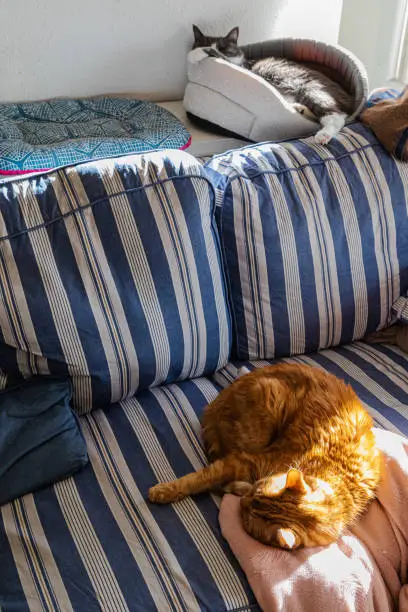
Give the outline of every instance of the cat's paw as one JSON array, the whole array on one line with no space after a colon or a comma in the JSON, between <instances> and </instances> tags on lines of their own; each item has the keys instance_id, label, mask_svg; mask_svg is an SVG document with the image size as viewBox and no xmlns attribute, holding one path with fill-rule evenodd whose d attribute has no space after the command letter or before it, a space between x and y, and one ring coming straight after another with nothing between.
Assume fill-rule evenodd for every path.
<instances>
[{"instance_id":1,"label":"cat's paw","mask_svg":"<svg viewBox=\"0 0 408 612\"><path fill-rule=\"evenodd\" d=\"M180 494L177 490L173 483L161 483L154 486L149 489L148 496L149 501L153 503L166 504L178 501L184 497L184 495Z\"/></svg>"},{"instance_id":2,"label":"cat's paw","mask_svg":"<svg viewBox=\"0 0 408 612\"><path fill-rule=\"evenodd\" d=\"M325 129L321 129L316 133L315 138L315 143L325 145L329 143L333 136L333 135L330 131Z\"/></svg>"},{"instance_id":3,"label":"cat's paw","mask_svg":"<svg viewBox=\"0 0 408 612\"><path fill-rule=\"evenodd\" d=\"M188 53L188 61L193 64L196 64L200 62L204 59L208 58L208 54L206 52L203 48L197 47L199 48L194 49Z\"/></svg>"},{"instance_id":4,"label":"cat's paw","mask_svg":"<svg viewBox=\"0 0 408 612\"><path fill-rule=\"evenodd\" d=\"M304 105L299 103L292 103L292 108L298 113L302 115L306 118L313 121L316 121L317 119L316 117L310 109Z\"/></svg>"}]
</instances>

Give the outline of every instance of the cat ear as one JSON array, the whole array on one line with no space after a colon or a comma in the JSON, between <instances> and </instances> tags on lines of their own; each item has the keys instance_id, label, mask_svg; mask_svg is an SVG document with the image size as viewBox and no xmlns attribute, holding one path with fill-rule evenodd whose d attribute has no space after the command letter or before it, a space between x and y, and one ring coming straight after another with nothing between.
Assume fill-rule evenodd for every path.
<instances>
[{"instance_id":1,"label":"cat ear","mask_svg":"<svg viewBox=\"0 0 408 612\"><path fill-rule=\"evenodd\" d=\"M227 39L236 44L237 44L238 40L239 32L239 27L234 27L225 37L225 39Z\"/></svg>"},{"instance_id":2,"label":"cat ear","mask_svg":"<svg viewBox=\"0 0 408 612\"><path fill-rule=\"evenodd\" d=\"M193 25L193 30L195 41L196 43L200 43L205 37L204 35L198 27L199 26Z\"/></svg>"},{"instance_id":3,"label":"cat ear","mask_svg":"<svg viewBox=\"0 0 408 612\"><path fill-rule=\"evenodd\" d=\"M299 470L292 468L287 472L286 480L285 489L290 489L295 490L301 493L306 493L308 489L308 486L305 481L303 475Z\"/></svg>"},{"instance_id":4,"label":"cat ear","mask_svg":"<svg viewBox=\"0 0 408 612\"><path fill-rule=\"evenodd\" d=\"M280 528L277 532L277 540L280 546L285 549L292 550L297 547L297 543L296 536L292 530L287 528Z\"/></svg>"}]
</instances>

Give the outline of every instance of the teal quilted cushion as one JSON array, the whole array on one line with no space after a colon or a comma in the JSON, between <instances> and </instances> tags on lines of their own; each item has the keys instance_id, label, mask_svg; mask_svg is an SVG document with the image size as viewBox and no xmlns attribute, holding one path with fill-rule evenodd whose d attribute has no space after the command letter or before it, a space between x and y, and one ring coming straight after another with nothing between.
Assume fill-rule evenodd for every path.
<instances>
[{"instance_id":1,"label":"teal quilted cushion","mask_svg":"<svg viewBox=\"0 0 408 612\"><path fill-rule=\"evenodd\" d=\"M126 98L92 98L88 99L58 99L40 102L16 104L0 104L0 174L24 174L30 172L49 169L92 160L162 149L184 149L189 145L190 135L181 122L167 110L153 103Z\"/></svg>"}]
</instances>

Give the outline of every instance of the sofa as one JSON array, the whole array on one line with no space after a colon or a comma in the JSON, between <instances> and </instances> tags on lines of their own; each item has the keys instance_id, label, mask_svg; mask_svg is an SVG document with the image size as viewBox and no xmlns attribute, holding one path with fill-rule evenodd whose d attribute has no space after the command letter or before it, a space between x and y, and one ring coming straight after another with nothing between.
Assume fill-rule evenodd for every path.
<instances>
[{"instance_id":1,"label":"sofa","mask_svg":"<svg viewBox=\"0 0 408 612\"><path fill-rule=\"evenodd\" d=\"M72 407L79 416L90 463L73 476L16 499L0 508L0 611L175 611L242 612L260 609L240 567L222 537L218 522L220 497L203 494L165 507L147 502L148 487L202 467L206 460L200 437L200 417L206 405L233 380L242 364L251 369L282 360L306 363L329 371L351 383L378 427L408 435L408 355L394 345L364 343L366 335L393 324L402 312L408 288L408 168L387 154L371 131L356 121L324 147L309 139L252 145L202 160L180 151L157 152L72 166L0 184L0 385L5 389L13 380L52 376L65 377L73 383Z\"/></svg>"}]
</instances>

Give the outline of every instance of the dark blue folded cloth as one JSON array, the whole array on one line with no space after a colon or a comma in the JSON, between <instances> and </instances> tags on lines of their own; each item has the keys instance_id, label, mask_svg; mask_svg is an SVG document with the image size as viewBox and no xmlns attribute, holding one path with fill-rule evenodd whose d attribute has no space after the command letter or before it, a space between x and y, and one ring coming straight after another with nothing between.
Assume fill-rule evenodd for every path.
<instances>
[{"instance_id":1,"label":"dark blue folded cloth","mask_svg":"<svg viewBox=\"0 0 408 612\"><path fill-rule=\"evenodd\" d=\"M86 444L81 431L78 418L70 407L71 387L69 381L35 377L14 387L0 392L0 505L20 496L69 476L87 464L88 460Z\"/></svg>"}]
</instances>

